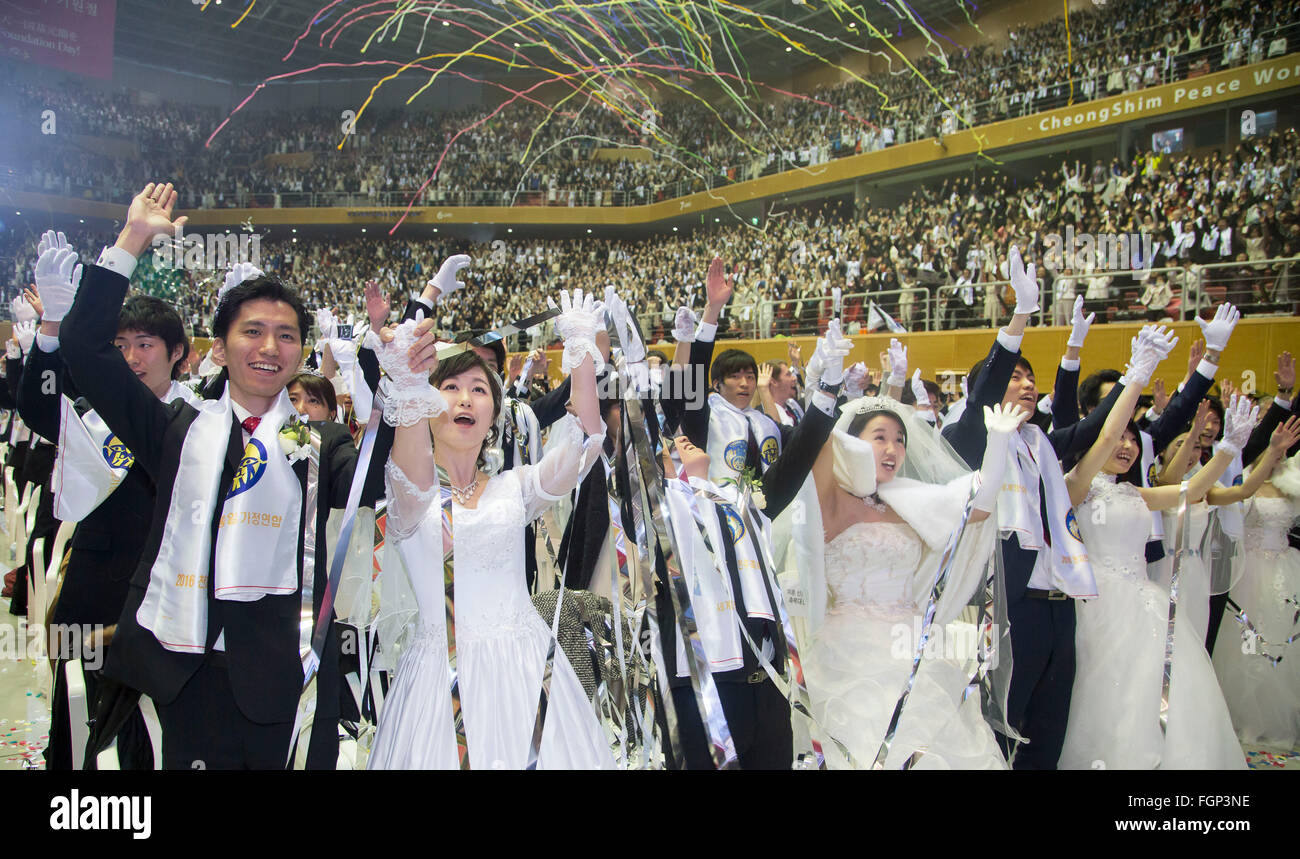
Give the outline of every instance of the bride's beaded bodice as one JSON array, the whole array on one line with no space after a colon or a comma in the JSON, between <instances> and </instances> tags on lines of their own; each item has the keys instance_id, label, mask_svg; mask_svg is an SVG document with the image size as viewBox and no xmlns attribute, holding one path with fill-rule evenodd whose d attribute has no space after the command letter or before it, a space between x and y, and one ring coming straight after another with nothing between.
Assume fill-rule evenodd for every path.
<instances>
[{"instance_id":1,"label":"bride's beaded bodice","mask_svg":"<svg viewBox=\"0 0 1300 859\"><path fill-rule=\"evenodd\" d=\"M1137 487L1127 482L1117 482L1115 475L1100 473L1094 479L1088 494L1075 511L1075 518L1088 551L1094 574L1116 576L1136 581L1146 579L1146 563L1145 546L1151 530L1150 512Z\"/></svg>"},{"instance_id":2,"label":"bride's beaded bodice","mask_svg":"<svg viewBox=\"0 0 1300 859\"><path fill-rule=\"evenodd\" d=\"M919 566L922 555L922 540L907 524L884 522L858 522L848 527L825 545L825 574L830 594L829 609L832 613L848 608L864 608L878 614L911 616L915 610L912 580Z\"/></svg>"},{"instance_id":3,"label":"bride's beaded bodice","mask_svg":"<svg viewBox=\"0 0 1300 859\"><path fill-rule=\"evenodd\" d=\"M1245 531L1245 546L1252 551L1281 552L1288 548L1287 533L1296 517L1300 514L1300 503L1286 497L1271 497L1255 496L1244 521Z\"/></svg>"}]
</instances>

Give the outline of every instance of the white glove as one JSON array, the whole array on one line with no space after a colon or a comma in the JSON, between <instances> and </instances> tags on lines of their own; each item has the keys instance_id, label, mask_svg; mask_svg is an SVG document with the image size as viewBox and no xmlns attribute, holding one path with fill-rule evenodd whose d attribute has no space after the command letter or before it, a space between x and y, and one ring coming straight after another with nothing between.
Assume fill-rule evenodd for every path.
<instances>
[{"instance_id":1,"label":"white glove","mask_svg":"<svg viewBox=\"0 0 1300 859\"><path fill-rule=\"evenodd\" d=\"M14 323L12 327L12 336L18 343L23 354L29 353L34 342L36 334L36 323L33 319L27 321Z\"/></svg>"},{"instance_id":2,"label":"white glove","mask_svg":"<svg viewBox=\"0 0 1300 859\"><path fill-rule=\"evenodd\" d=\"M57 232L50 230L42 234L41 238L38 243L38 256L44 255L46 251L52 248L57 249L62 249L70 247L65 235L63 232Z\"/></svg>"},{"instance_id":3,"label":"white glove","mask_svg":"<svg viewBox=\"0 0 1300 859\"><path fill-rule=\"evenodd\" d=\"M20 295L11 301L11 319L14 323L33 321L37 320L38 315L34 308L23 296Z\"/></svg>"},{"instance_id":4,"label":"white glove","mask_svg":"<svg viewBox=\"0 0 1300 859\"><path fill-rule=\"evenodd\" d=\"M921 368L916 368L911 379L911 388L916 401L917 407L927 406L931 405L924 383L921 377Z\"/></svg>"},{"instance_id":5,"label":"white glove","mask_svg":"<svg viewBox=\"0 0 1300 859\"><path fill-rule=\"evenodd\" d=\"M1084 317L1083 313L1084 297L1080 295L1075 298L1072 317L1072 330L1067 343L1068 347L1082 348L1091 325L1095 318L1095 312L1091 313Z\"/></svg>"},{"instance_id":6,"label":"white glove","mask_svg":"<svg viewBox=\"0 0 1300 859\"><path fill-rule=\"evenodd\" d=\"M56 323L61 321L71 307L80 283L83 267L78 263L76 251L69 247L60 248L51 246L43 252L37 262L35 276L36 286L43 308L43 321Z\"/></svg>"},{"instance_id":7,"label":"white glove","mask_svg":"<svg viewBox=\"0 0 1300 859\"><path fill-rule=\"evenodd\" d=\"M6 356L8 359L19 360L22 356L22 350L18 343L15 340L11 339L6 343Z\"/></svg>"},{"instance_id":8,"label":"white glove","mask_svg":"<svg viewBox=\"0 0 1300 859\"><path fill-rule=\"evenodd\" d=\"M420 322L408 320L395 327L393 340L383 344L377 353L380 365L388 377L390 384L386 393L384 420L392 426L411 426L429 417L435 417L445 412L448 407L445 398L430 382L427 373L411 369L409 365L410 350L416 340L415 331Z\"/></svg>"},{"instance_id":9,"label":"white glove","mask_svg":"<svg viewBox=\"0 0 1300 859\"><path fill-rule=\"evenodd\" d=\"M1159 363L1165 359L1179 340L1173 336L1172 331L1163 326L1145 325L1131 343L1131 358L1121 381L1128 385L1146 386Z\"/></svg>"},{"instance_id":10,"label":"white glove","mask_svg":"<svg viewBox=\"0 0 1300 859\"><path fill-rule=\"evenodd\" d=\"M1039 310L1039 290L1036 278L1036 270L1034 264L1030 264L1026 270L1019 249L1013 245L1009 255L1009 271L1011 284L1016 296L1016 304L1014 312L1018 314L1030 314Z\"/></svg>"},{"instance_id":11,"label":"white glove","mask_svg":"<svg viewBox=\"0 0 1300 859\"><path fill-rule=\"evenodd\" d=\"M1013 404L999 404L993 407L984 406L984 421L988 436L979 476L981 486L972 502L973 509L991 512L994 508L1003 483L1003 477L1009 450L1009 438L1030 416L1030 412Z\"/></svg>"},{"instance_id":12,"label":"white glove","mask_svg":"<svg viewBox=\"0 0 1300 859\"><path fill-rule=\"evenodd\" d=\"M698 323L698 317L689 307L683 306L677 310L673 332L674 341L681 343L691 343L695 340Z\"/></svg>"},{"instance_id":13,"label":"white glove","mask_svg":"<svg viewBox=\"0 0 1300 859\"><path fill-rule=\"evenodd\" d=\"M315 315L316 321L321 333L321 339L327 342L337 339L338 320L328 308L321 308L316 311Z\"/></svg>"},{"instance_id":14,"label":"white glove","mask_svg":"<svg viewBox=\"0 0 1300 859\"><path fill-rule=\"evenodd\" d=\"M1252 431L1258 421L1259 407L1252 404L1251 398L1234 394L1224 413L1224 437L1215 446L1216 451L1223 451L1235 456L1240 455L1244 446L1248 441Z\"/></svg>"},{"instance_id":15,"label":"white glove","mask_svg":"<svg viewBox=\"0 0 1300 859\"><path fill-rule=\"evenodd\" d=\"M472 265L472 258L465 254L456 254L446 259L435 276L427 283L438 290L437 300L441 301L458 289L464 288L465 283L457 278L459 270Z\"/></svg>"},{"instance_id":16,"label":"white glove","mask_svg":"<svg viewBox=\"0 0 1300 859\"><path fill-rule=\"evenodd\" d=\"M839 319L832 319L828 324L822 348L822 356L823 366L820 378L822 383L832 386L842 384L844 377L844 362L853 349L853 343L841 333Z\"/></svg>"},{"instance_id":17,"label":"white glove","mask_svg":"<svg viewBox=\"0 0 1300 859\"><path fill-rule=\"evenodd\" d=\"M571 296L569 290L560 290L560 315L555 320L555 329L565 344L561 362L561 370L566 375L581 364L586 355L591 355L597 372L603 368L604 361L595 343L595 334L603 325L603 304L595 301L593 294L584 294L582 290L574 288ZM554 301L548 298L548 305L555 307Z\"/></svg>"},{"instance_id":18,"label":"white glove","mask_svg":"<svg viewBox=\"0 0 1300 859\"><path fill-rule=\"evenodd\" d=\"M907 348L895 338L891 338L888 353L891 367L886 386L890 388L896 387L901 388L907 380Z\"/></svg>"},{"instance_id":19,"label":"white glove","mask_svg":"<svg viewBox=\"0 0 1300 859\"><path fill-rule=\"evenodd\" d=\"M1212 320L1208 323L1197 317L1196 321L1200 327L1208 350L1223 351L1227 344L1241 314L1234 306L1228 303L1220 304Z\"/></svg>"},{"instance_id":20,"label":"white glove","mask_svg":"<svg viewBox=\"0 0 1300 859\"><path fill-rule=\"evenodd\" d=\"M613 286L606 287L604 304L609 317L616 329L626 361L630 364L640 363L645 360L646 352L645 347L632 320L626 303L617 293Z\"/></svg>"},{"instance_id":21,"label":"white glove","mask_svg":"<svg viewBox=\"0 0 1300 859\"><path fill-rule=\"evenodd\" d=\"M960 389L964 399L969 399L968 386L968 376L964 375L963 376L960 383Z\"/></svg>"},{"instance_id":22,"label":"white glove","mask_svg":"<svg viewBox=\"0 0 1300 859\"><path fill-rule=\"evenodd\" d=\"M856 362L845 372L844 383L845 396L851 400L863 396L869 372L865 362Z\"/></svg>"},{"instance_id":23,"label":"white glove","mask_svg":"<svg viewBox=\"0 0 1300 859\"><path fill-rule=\"evenodd\" d=\"M247 280L263 276L264 272L251 262L241 262L235 264L225 275L223 284L218 293L218 303L227 292Z\"/></svg>"}]
</instances>

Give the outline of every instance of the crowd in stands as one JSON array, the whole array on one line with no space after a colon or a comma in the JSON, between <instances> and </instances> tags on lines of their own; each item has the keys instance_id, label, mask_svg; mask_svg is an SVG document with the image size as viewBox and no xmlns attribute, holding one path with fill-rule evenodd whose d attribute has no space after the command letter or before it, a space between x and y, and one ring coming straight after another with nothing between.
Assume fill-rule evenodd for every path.
<instances>
[{"instance_id":1,"label":"crowd in stands","mask_svg":"<svg viewBox=\"0 0 1300 859\"><path fill-rule=\"evenodd\" d=\"M15 95L24 115L54 109L60 133L18 138L8 183L26 190L117 201L152 177L165 174L181 180L183 208L254 207L408 202L442 162L439 173L417 202L428 205L626 205L646 203L776 172L1064 105L1115 95L1279 55L1294 47L1300 26L1292 4L1118 1L1070 15L1068 41L1064 17L1015 31L1005 46L984 43L961 51L944 42L914 63L920 75L904 68L815 90L807 98L747 99L744 107L678 98L656 106L654 119L643 119L645 105L628 104L624 113L574 99L555 112L524 100L489 116L482 108L446 113L375 109L363 113L345 142L337 110L258 111L257 102L234 116L207 149L203 143L224 118L224 111L170 102L143 103L127 93L108 94L73 85L19 85ZM81 135L128 140L130 151L112 153L78 142ZM596 150L639 147L638 157L595 158Z\"/></svg>"}]
</instances>

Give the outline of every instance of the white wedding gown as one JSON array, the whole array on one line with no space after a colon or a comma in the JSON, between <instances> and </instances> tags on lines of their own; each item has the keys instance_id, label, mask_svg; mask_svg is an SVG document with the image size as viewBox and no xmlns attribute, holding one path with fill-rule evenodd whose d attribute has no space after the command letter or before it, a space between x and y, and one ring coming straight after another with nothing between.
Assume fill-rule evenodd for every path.
<instances>
[{"instance_id":1,"label":"white wedding gown","mask_svg":"<svg viewBox=\"0 0 1300 859\"><path fill-rule=\"evenodd\" d=\"M1159 720L1168 610L1168 592L1148 578L1144 547L1150 531L1150 512L1135 485L1115 482L1114 475L1099 474L1076 514L1098 587L1098 598L1076 602L1076 667L1067 730L1059 763L1061 769L1216 769L1245 768L1245 761L1202 638L1179 610L1176 615L1167 735L1162 736Z\"/></svg>"},{"instance_id":2,"label":"white wedding gown","mask_svg":"<svg viewBox=\"0 0 1300 859\"><path fill-rule=\"evenodd\" d=\"M1210 548L1205 539L1212 513L1210 506L1203 501L1188 505L1186 546L1189 550L1183 557L1179 567L1179 598L1177 614L1185 617L1199 640L1204 641L1209 629L1210 569L1204 552ZM1158 571L1158 581L1167 591L1171 582L1172 564L1177 538L1177 516L1174 510L1162 511L1165 555L1155 566Z\"/></svg>"},{"instance_id":3,"label":"white wedding gown","mask_svg":"<svg viewBox=\"0 0 1300 859\"><path fill-rule=\"evenodd\" d=\"M825 575L831 598L824 622L816 631L803 663L814 714L823 727L848 748L860 768L871 768L911 669L917 618L921 616L929 594L913 594L912 580L922 559L923 543L914 530L904 523L855 523L825 545ZM885 764L886 769L900 769L914 750L923 750L915 769L1006 769L1006 764L993 733L982 716L978 694L961 701L969 676L969 665L958 659L943 658L943 647L938 647L934 658L924 658ZM831 742L822 743L830 767L847 769L847 762ZM934 629L936 645L946 632L948 642L961 623Z\"/></svg>"},{"instance_id":4,"label":"white wedding gown","mask_svg":"<svg viewBox=\"0 0 1300 859\"><path fill-rule=\"evenodd\" d=\"M567 417L551 430L559 440L537 465L517 467L491 478L473 510L454 503L452 514L454 538L456 650L464 725L471 769L523 769L527 763L551 631L531 603L525 581L524 526L575 486L595 455L585 451L575 418ZM459 766L451 716L441 544L442 512L432 493L420 492L392 462L388 464L389 512L388 539L397 541L419 609L410 640L399 659L394 685L385 699L368 764L369 769L455 769ZM615 765L596 712L562 649L556 649L538 768L604 769ZM401 569L385 571L385 575L405 575Z\"/></svg>"},{"instance_id":5,"label":"white wedding gown","mask_svg":"<svg viewBox=\"0 0 1300 859\"><path fill-rule=\"evenodd\" d=\"M1300 641L1289 645L1280 644L1300 631L1295 615L1300 608L1287 599L1300 601L1300 553L1288 545L1287 533L1293 521L1300 516L1300 501L1288 497L1255 497L1247 501L1244 544L1246 548L1245 574L1232 589L1231 598L1241 607L1266 642L1274 643L1272 647L1255 644L1253 653L1243 652L1242 626L1229 610L1225 613L1215 645L1214 663L1238 733L1243 742L1263 744L1289 750L1295 747L1300 734ZM1275 666L1261 654L1260 650L1282 658Z\"/></svg>"}]
</instances>

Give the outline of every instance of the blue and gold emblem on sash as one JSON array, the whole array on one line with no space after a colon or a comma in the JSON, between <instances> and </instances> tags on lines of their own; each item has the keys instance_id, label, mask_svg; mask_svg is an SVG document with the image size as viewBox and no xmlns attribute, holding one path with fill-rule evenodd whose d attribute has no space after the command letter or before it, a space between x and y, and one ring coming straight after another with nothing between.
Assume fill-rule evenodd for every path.
<instances>
[{"instance_id":1,"label":"blue and gold emblem on sash","mask_svg":"<svg viewBox=\"0 0 1300 859\"><path fill-rule=\"evenodd\" d=\"M775 462L778 456L778 446L775 437L768 437L762 442L761 449L761 458L765 466L770 466Z\"/></svg>"},{"instance_id":2,"label":"blue and gold emblem on sash","mask_svg":"<svg viewBox=\"0 0 1300 859\"><path fill-rule=\"evenodd\" d=\"M1147 471L1147 483L1148 487L1155 487L1157 484L1157 480L1158 472L1154 461L1149 467Z\"/></svg>"},{"instance_id":3,"label":"blue and gold emblem on sash","mask_svg":"<svg viewBox=\"0 0 1300 859\"><path fill-rule=\"evenodd\" d=\"M102 454L107 464L113 469L128 469L134 464L134 455L116 435L109 434L102 447Z\"/></svg>"},{"instance_id":4,"label":"blue and gold emblem on sash","mask_svg":"<svg viewBox=\"0 0 1300 859\"><path fill-rule=\"evenodd\" d=\"M1065 520L1066 529L1070 535L1080 542L1083 542L1083 537L1074 511L1070 510L1067 514Z\"/></svg>"},{"instance_id":5,"label":"blue and gold emblem on sash","mask_svg":"<svg viewBox=\"0 0 1300 859\"><path fill-rule=\"evenodd\" d=\"M745 468L746 460L747 444L745 440L737 440L728 444L724 450L723 460L727 467L734 471L739 472Z\"/></svg>"},{"instance_id":6,"label":"blue and gold emblem on sash","mask_svg":"<svg viewBox=\"0 0 1300 859\"><path fill-rule=\"evenodd\" d=\"M743 522L739 515L729 507L723 507L726 522L732 537L733 543L737 543L745 536L745 527Z\"/></svg>"},{"instance_id":7,"label":"blue and gold emblem on sash","mask_svg":"<svg viewBox=\"0 0 1300 859\"><path fill-rule=\"evenodd\" d=\"M242 460L235 474L230 492L227 497L233 497L252 488L258 482L265 472L268 460L265 448L257 439L250 439L245 449Z\"/></svg>"}]
</instances>

